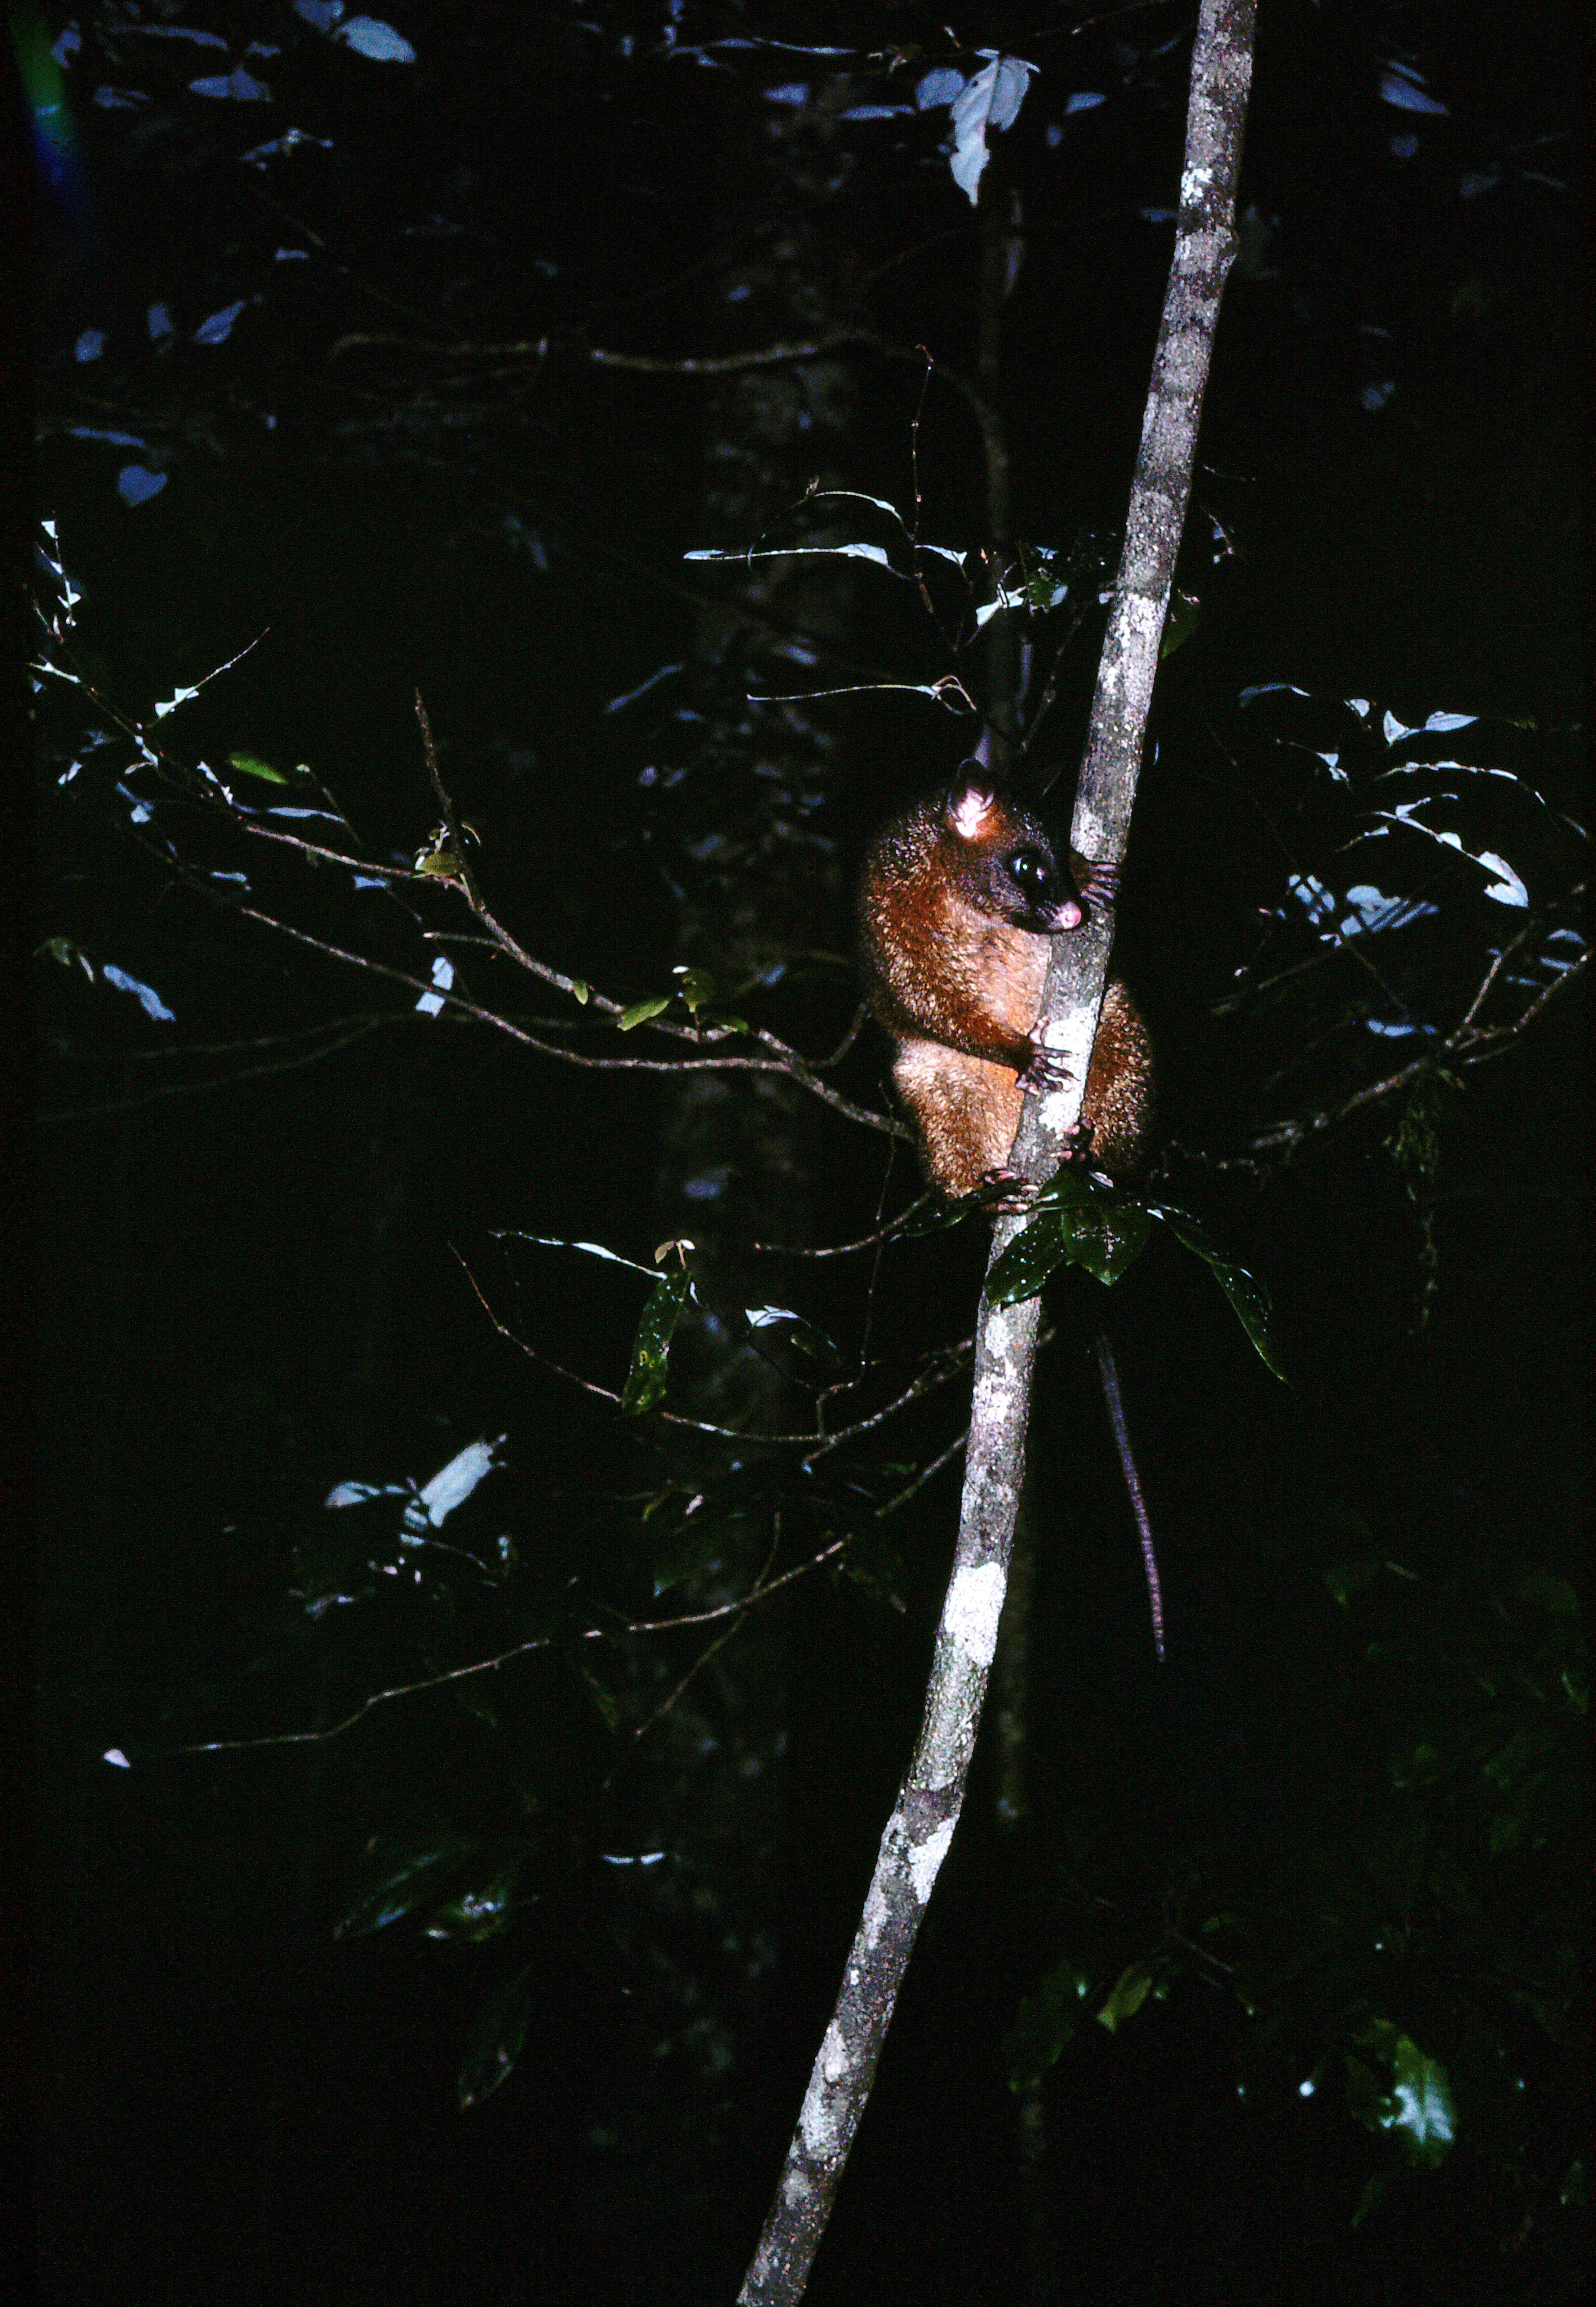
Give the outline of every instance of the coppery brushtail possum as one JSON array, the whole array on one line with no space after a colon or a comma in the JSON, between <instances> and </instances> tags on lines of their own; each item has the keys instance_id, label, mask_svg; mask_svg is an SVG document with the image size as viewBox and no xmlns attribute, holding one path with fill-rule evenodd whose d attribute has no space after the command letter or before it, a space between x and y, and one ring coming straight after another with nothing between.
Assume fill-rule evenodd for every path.
<instances>
[{"instance_id":1,"label":"coppery brushtail possum","mask_svg":"<svg viewBox=\"0 0 1596 2307\"><path fill-rule=\"evenodd\" d=\"M1008 787L972 764L914 802L880 828L866 853L856 901L861 957L868 1004L894 1042L893 1081L916 1127L927 1174L942 1195L957 1198L991 1180L1008 1182L1008 1162L1026 1091L1057 1085L1065 1070L1035 1035L1052 937L1080 926L1085 905L1113 896L1113 877L1059 843L1043 819ZM1078 1128L1070 1154L1120 1176L1135 1169L1150 1124L1153 1097L1152 1043L1144 1022L1121 982L1108 982L1086 1077ZM1142 1544L1158 1656L1163 1658L1162 1598L1148 1520L1133 1462L1111 1346L1101 1329L1094 1342L1104 1394Z\"/></svg>"},{"instance_id":2,"label":"coppery brushtail possum","mask_svg":"<svg viewBox=\"0 0 1596 2307\"><path fill-rule=\"evenodd\" d=\"M865 991L871 1008L896 1043L893 1080L917 1128L928 1175L943 1195L957 1198L1005 1171L1026 1090L1058 1085L1064 1070L1034 1035L1052 936L1080 925L1084 905L1112 896L1112 879L1058 843L1043 818L1008 787L972 764L914 802L879 830L867 853L858 888L858 923ZM1152 1048L1145 1025L1122 982L1108 984L1085 1089L1077 1152L1115 1176L1135 1169L1152 1111Z\"/></svg>"}]
</instances>

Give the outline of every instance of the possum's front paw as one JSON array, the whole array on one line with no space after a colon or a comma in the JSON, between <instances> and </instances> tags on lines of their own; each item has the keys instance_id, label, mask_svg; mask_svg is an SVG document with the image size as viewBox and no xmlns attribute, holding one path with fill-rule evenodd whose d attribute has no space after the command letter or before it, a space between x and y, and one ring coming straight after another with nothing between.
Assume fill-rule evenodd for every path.
<instances>
[{"instance_id":1,"label":"possum's front paw","mask_svg":"<svg viewBox=\"0 0 1596 2307\"><path fill-rule=\"evenodd\" d=\"M1029 1055L1026 1066L1017 1076L1018 1086L1024 1090L1043 1093L1065 1086L1073 1077L1072 1070L1063 1063L1061 1056L1033 1036L1029 1042Z\"/></svg>"},{"instance_id":2,"label":"possum's front paw","mask_svg":"<svg viewBox=\"0 0 1596 2307\"><path fill-rule=\"evenodd\" d=\"M984 1208L991 1216L1020 1214L1030 1207L1039 1189L1035 1183L1022 1177L1006 1166L997 1165L985 1171L981 1182Z\"/></svg>"}]
</instances>

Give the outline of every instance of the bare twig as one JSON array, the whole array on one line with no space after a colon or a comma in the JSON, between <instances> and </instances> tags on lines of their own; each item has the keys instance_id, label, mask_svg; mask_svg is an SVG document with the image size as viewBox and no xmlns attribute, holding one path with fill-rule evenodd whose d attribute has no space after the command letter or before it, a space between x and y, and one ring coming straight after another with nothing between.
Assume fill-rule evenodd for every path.
<instances>
[{"instance_id":1,"label":"bare twig","mask_svg":"<svg viewBox=\"0 0 1596 2307\"><path fill-rule=\"evenodd\" d=\"M1253 1154L1294 1150L1340 1127L1360 1112L1386 1102L1425 1077L1451 1068L1461 1072L1505 1055L1516 1045L1549 1005L1581 978L1590 956L1582 951L1562 973L1540 989L1516 1016L1498 1025L1482 1029L1474 1022L1507 956L1506 952L1493 960L1457 1026L1439 1042L1430 1042L1411 1061L1351 1094L1334 1107L1289 1119L1257 1135L1247 1150ZM1507 952L1514 950L1532 933L1526 931Z\"/></svg>"},{"instance_id":2,"label":"bare twig","mask_svg":"<svg viewBox=\"0 0 1596 2307\"><path fill-rule=\"evenodd\" d=\"M443 993L427 978L346 948L305 931L259 907L236 904L237 913L345 965L398 983L420 999L441 999L443 1011L493 1028L546 1056L585 1069L668 1072L712 1070L785 1075L845 1117L888 1136L910 1136L901 1119L849 1099L823 1079L816 1064L766 1029L702 1026L658 1016L645 1021L649 1031L690 1044L695 1055L669 1059L590 1055L539 1036L457 991ZM150 767L171 779L194 805L220 811L253 836L370 879L411 887L447 880L458 888L495 948L517 965L610 1022L625 1016L629 1005L562 973L526 949L484 902L466 857L460 824L438 769L432 733L419 691L416 700L427 766L450 834L454 870L446 875L399 866L350 853L262 819L240 807L223 786L153 745L142 726L103 697L88 677L71 677L113 725L123 730ZM205 876L164 848L135 834L163 869L214 899L218 892ZM732 1039L752 1040L767 1055L719 1054L717 1044ZM834 1066L851 1045L862 1018L861 1011L834 1056L821 1064Z\"/></svg>"},{"instance_id":3,"label":"bare twig","mask_svg":"<svg viewBox=\"0 0 1596 2307\"><path fill-rule=\"evenodd\" d=\"M648 1414L665 1423L715 1438L743 1444L757 1440L761 1445L791 1447L804 1451L804 1466L811 1466L845 1444L880 1428L913 1402L950 1383L967 1361L971 1341L948 1348L931 1367L922 1370L894 1398L876 1411L831 1432L755 1433L694 1419L655 1406ZM571 1370L528 1343L501 1318L457 1249L456 1256L484 1312L498 1334L528 1359L590 1394L619 1405L622 1393Z\"/></svg>"},{"instance_id":4,"label":"bare twig","mask_svg":"<svg viewBox=\"0 0 1596 2307\"><path fill-rule=\"evenodd\" d=\"M236 1055L239 1050L287 1041L313 1045L302 1047L296 1055L242 1066L192 1081L165 1083L125 1096L97 1102L91 1105L43 1110L34 1117L41 1123L77 1121L129 1111L175 1097L207 1094L251 1080L302 1068L319 1062L394 1021L390 1018L373 1016L344 1024L332 1023L287 1035L254 1037L237 1044L190 1045L174 1050L118 1053L118 1063L133 1063L142 1057L158 1057L167 1063L194 1055Z\"/></svg>"}]
</instances>

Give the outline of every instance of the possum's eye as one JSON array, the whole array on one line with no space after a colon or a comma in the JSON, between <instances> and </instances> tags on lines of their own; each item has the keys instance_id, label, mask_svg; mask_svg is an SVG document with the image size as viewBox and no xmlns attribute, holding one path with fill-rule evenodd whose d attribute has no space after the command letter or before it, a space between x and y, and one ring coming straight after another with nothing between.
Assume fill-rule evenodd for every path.
<instances>
[{"instance_id":1,"label":"possum's eye","mask_svg":"<svg viewBox=\"0 0 1596 2307\"><path fill-rule=\"evenodd\" d=\"M1045 899L1051 893L1053 884L1053 874L1050 861L1042 852L1033 849L1019 849L1008 861L1010 876L1026 896L1034 899Z\"/></svg>"}]
</instances>

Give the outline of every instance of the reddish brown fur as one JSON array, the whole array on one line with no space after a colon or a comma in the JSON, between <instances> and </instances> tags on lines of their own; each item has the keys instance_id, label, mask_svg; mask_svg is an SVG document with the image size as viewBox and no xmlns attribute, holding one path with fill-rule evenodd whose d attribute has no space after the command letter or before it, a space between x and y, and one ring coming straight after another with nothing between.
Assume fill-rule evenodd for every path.
<instances>
[{"instance_id":1,"label":"reddish brown fur","mask_svg":"<svg viewBox=\"0 0 1596 2307\"><path fill-rule=\"evenodd\" d=\"M918 1129L927 1172L940 1192L955 1197L972 1191L1008 1160L1026 1088L1060 1077L1057 1064L1034 1038L1051 948L1050 922L1061 932L1079 921L1078 891L1092 891L1095 877L1085 861L1072 856L1075 883L1061 870L1057 849L1042 821L1001 789L967 775L922 798L883 828L867 853L859 889L860 942L867 999L895 1043L894 1082ZM1082 1102L1092 1163L1115 1174L1135 1168L1150 1116L1152 1054L1147 1031L1122 982L1108 986ZM1031 861L1018 878L1010 870L1015 856Z\"/></svg>"}]
</instances>

